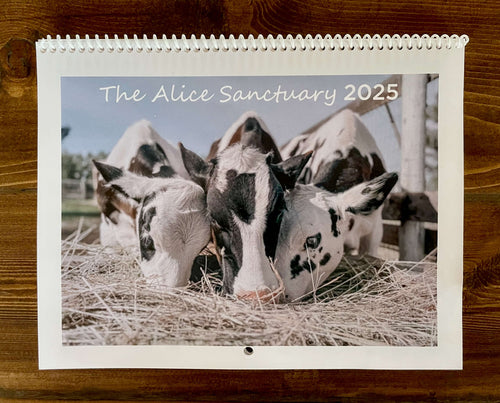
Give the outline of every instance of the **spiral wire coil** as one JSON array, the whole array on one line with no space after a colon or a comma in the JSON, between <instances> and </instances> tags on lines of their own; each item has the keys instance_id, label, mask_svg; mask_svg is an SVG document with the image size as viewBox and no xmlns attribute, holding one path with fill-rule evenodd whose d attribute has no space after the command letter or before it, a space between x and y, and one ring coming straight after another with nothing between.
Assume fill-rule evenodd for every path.
<instances>
[{"instance_id":1,"label":"spiral wire coil","mask_svg":"<svg viewBox=\"0 0 500 403\"><path fill-rule=\"evenodd\" d=\"M38 42L41 53L50 52L119 52L185 52L232 51L301 51L374 50L395 49L399 50L426 49L453 49L465 47L469 40L467 35L460 36L456 35L385 35L348 35L342 36L337 34L333 36L329 35L324 36L318 35L294 36L288 34L285 38L281 35L264 37L263 35L245 37L241 35L237 38L231 34L227 39L223 35L219 37L202 35L198 38L193 35L188 38L185 34L178 38L174 35L169 39L165 34L160 38L155 35L149 38L145 35L140 39L136 34L130 39L126 34L122 39L115 35L111 38L105 34L103 38L98 35L81 37L77 34L73 39L68 35L63 39L59 34L54 39L50 35Z\"/></svg>"}]
</instances>

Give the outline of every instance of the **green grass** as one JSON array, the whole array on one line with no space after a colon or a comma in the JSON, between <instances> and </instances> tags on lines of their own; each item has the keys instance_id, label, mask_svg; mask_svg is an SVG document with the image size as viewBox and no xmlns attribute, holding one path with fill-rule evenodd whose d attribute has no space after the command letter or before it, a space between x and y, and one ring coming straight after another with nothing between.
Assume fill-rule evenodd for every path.
<instances>
[{"instance_id":1,"label":"green grass","mask_svg":"<svg viewBox=\"0 0 500 403\"><path fill-rule=\"evenodd\" d=\"M91 199L62 199L62 215L73 215L98 216L100 213L100 211L96 204L95 200Z\"/></svg>"}]
</instances>

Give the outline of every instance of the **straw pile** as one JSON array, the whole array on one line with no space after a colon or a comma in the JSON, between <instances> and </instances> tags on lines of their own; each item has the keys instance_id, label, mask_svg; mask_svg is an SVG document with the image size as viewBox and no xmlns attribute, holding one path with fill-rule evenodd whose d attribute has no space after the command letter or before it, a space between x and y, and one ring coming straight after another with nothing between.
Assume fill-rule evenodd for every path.
<instances>
[{"instance_id":1,"label":"straw pile","mask_svg":"<svg viewBox=\"0 0 500 403\"><path fill-rule=\"evenodd\" d=\"M356 345L433 346L437 344L436 309L436 271L435 254L417 263L405 263L367 258L345 257L326 283L305 299L287 304L269 303L252 304L221 295L221 281L218 275L204 273L202 280L181 289L169 290L155 290L148 287L140 272L136 252L119 250L82 242L92 229L84 232L79 230L62 242L62 312L63 344L68 345L184 344L201 345Z\"/></svg>"}]
</instances>

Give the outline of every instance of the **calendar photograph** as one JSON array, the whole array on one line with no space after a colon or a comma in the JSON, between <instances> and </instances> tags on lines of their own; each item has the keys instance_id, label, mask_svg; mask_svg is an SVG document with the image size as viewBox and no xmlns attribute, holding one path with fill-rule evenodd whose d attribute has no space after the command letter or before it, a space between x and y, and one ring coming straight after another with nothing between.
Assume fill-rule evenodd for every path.
<instances>
[{"instance_id":1,"label":"calendar photograph","mask_svg":"<svg viewBox=\"0 0 500 403\"><path fill-rule=\"evenodd\" d=\"M398 347L438 347L438 212L439 74L180 76L61 76L61 90L61 269L61 343L63 347L90 346L238 346L250 357L259 346Z\"/></svg>"}]
</instances>

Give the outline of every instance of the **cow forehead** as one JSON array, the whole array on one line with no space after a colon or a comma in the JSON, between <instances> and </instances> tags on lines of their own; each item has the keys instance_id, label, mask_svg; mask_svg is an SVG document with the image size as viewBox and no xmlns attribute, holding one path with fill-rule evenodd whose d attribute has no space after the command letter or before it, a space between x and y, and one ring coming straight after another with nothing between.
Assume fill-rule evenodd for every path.
<instances>
[{"instance_id":1,"label":"cow forehead","mask_svg":"<svg viewBox=\"0 0 500 403\"><path fill-rule=\"evenodd\" d=\"M306 213L308 209L315 207L322 210L327 211L332 202L332 194L311 184L303 185L305 184L297 184L294 189L286 194L286 200L287 206L291 206L290 210L297 212L299 216Z\"/></svg>"},{"instance_id":2,"label":"cow forehead","mask_svg":"<svg viewBox=\"0 0 500 403\"><path fill-rule=\"evenodd\" d=\"M235 144L223 150L218 156L217 163L219 170L225 171L233 169L239 172L254 172L266 164L266 155L264 154L254 147L250 147L239 144Z\"/></svg>"},{"instance_id":3,"label":"cow forehead","mask_svg":"<svg viewBox=\"0 0 500 403\"><path fill-rule=\"evenodd\" d=\"M255 174L256 180L261 186L269 177L269 168L266 162L266 156L258 150L252 147L245 147L240 144L236 144L222 151L218 156L217 161L217 167L215 172L214 185L221 193L226 191L228 184L228 172L233 172L237 175L242 174Z\"/></svg>"},{"instance_id":4,"label":"cow forehead","mask_svg":"<svg viewBox=\"0 0 500 403\"><path fill-rule=\"evenodd\" d=\"M151 193L146 196L143 203L146 204L157 207L159 214L172 216L175 215L184 215L188 213L193 213L197 212L204 213L206 208L205 195L202 189L195 184L196 186L192 187L189 185L187 186L159 188L158 190Z\"/></svg>"},{"instance_id":5,"label":"cow forehead","mask_svg":"<svg viewBox=\"0 0 500 403\"><path fill-rule=\"evenodd\" d=\"M197 244L199 240L209 236L209 221L206 213L203 189L199 195L196 187L189 192L189 187L180 193L175 189L168 190L160 189L147 195L142 202L141 209L138 219L138 231L142 253L143 249L148 251L150 260L154 255L156 250L167 251L177 256L182 251L191 244ZM196 247L202 248L202 244Z\"/></svg>"},{"instance_id":6,"label":"cow forehead","mask_svg":"<svg viewBox=\"0 0 500 403\"><path fill-rule=\"evenodd\" d=\"M268 169L262 172L254 173L237 173L236 170L231 169L226 171L224 187L215 187L208 190L207 201L209 211L213 219L222 227L230 228L232 223L238 222L242 225L248 225L252 227L252 232L256 233L260 233L264 231L271 199L276 191L276 189L271 188L270 174ZM237 227L232 227L235 231ZM219 171L218 175L222 175Z\"/></svg>"},{"instance_id":7,"label":"cow forehead","mask_svg":"<svg viewBox=\"0 0 500 403\"><path fill-rule=\"evenodd\" d=\"M251 173L236 174L234 171L228 171L227 174L228 181L231 181L228 191L228 200L231 204L231 209L235 215L245 223L250 223L254 218L257 198L256 189L255 174Z\"/></svg>"},{"instance_id":8,"label":"cow forehead","mask_svg":"<svg viewBox=\"0 0 500 403\"><path fill-rule=\"evenodd\" d=\"M344 217L344 213L335 204L332 199L332 195L312 185L297 185L295 189L286 195L287 210L284 214L280 238L285 238L289 244L300 241L307 237L316 234L320 229L324 236L331 234L335 239L339 234L338 226Z\"/></svg>"}]
</instances>

